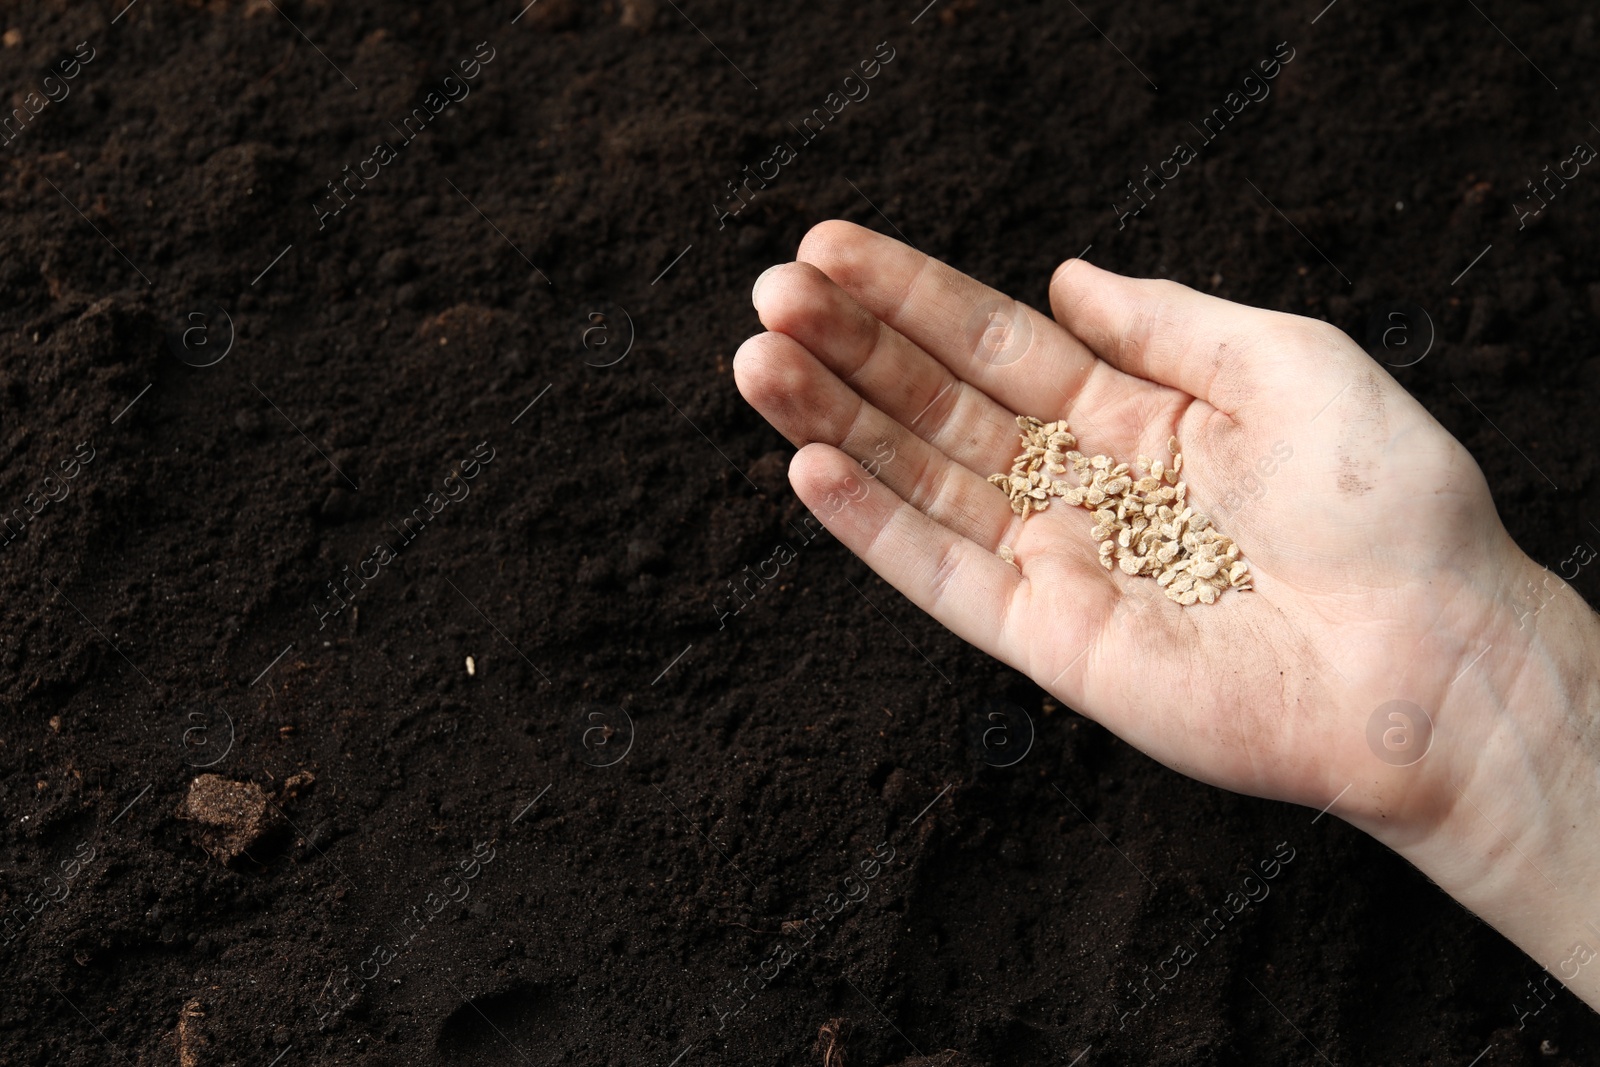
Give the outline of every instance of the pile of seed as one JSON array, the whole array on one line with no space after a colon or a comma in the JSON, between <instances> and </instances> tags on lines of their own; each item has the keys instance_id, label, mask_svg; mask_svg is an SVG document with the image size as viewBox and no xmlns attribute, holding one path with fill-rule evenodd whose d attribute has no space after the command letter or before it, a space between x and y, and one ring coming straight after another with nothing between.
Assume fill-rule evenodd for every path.
<instances>
[{"instance_id":1,"label":"pile of seed","mask_svg":"<svg viewBox=\"0 0 1600 1067\"><path fill-rule=\"evenodd\" d=\"M1183 461L1176 437L1170 438L1171 466L1139 456L1137 470L1104 455L1086 456L1075 449L1076 440L1065 421L1045 423L1029 416L1017 417L1022 449L1008 474L996 474L987 479L1007 494L1014 511L1024 518L1048 508L1051 496L1093 512L1097 522L1090 534L1099 542L1099 561L1108 571L1118 567L1124 574L1153 576L1178 605L1212 604L1223 590L1252 588L1250 573L1237 545L1186 504L1186 484L1178 478ZM1058 481L1055 476L1070 473L1076 478ZM1015 555L1002 545L1001 558Z\"/></svg>"}]
</instances>

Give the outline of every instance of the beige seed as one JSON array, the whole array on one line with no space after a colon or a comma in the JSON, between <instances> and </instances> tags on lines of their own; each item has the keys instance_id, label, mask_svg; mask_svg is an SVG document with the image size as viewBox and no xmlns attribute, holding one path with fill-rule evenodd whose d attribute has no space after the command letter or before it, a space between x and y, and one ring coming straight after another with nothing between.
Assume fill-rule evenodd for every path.
<instances>
[{"instance_id":1,"label":"beige seed","mask_svg":"<svg viewBox=\"0 0 1600 1067\"><path fill-rule=\"evenodd\" d=\"M1169 438L1170 465L1139 454L1136 470L1106 454L1087 456L1073 447L1078 443L1065 420L1047 422L1028 416L1017 416L1021 447L1009 474L997 474L986 479L1006 493L1013 511L1025 519L1033 512L1046 510L1052 496L1094 512L1095 524L1090 534L1099 545L1099 560L1107 570L1121 569L1127 576L1150 575L1174 602L1184 606L1215 603L1223 589L1252 590L1252 579L1239 547L1214 527L1210 518L1187 504L1187 485L1178 476L1183 464L1176 437ZM1003 545L996 554L1015 567L1015 552ZM1069 465L1078 484L1054 477L1068 474Z\"/></svg>"}]
</instances>

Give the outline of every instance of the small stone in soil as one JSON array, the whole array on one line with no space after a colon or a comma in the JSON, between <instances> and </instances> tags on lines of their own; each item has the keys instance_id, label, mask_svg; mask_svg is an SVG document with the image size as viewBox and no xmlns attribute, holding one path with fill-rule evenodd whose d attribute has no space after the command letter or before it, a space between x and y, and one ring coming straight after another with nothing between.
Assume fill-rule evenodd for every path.
<instances>
[{"instance_id":1,"label":"small stone in soil","mask_svg":"<svg viewBox=\"0 0 1600 1067\"><path fill-rule=\"evenodd\" d=\"M255 782L237 782L212 773L194 779L176 812L179 818L196 824L193 833L194 840L212 857L225 864L230 863L262 838L275 825L276 813L270 806L265 792Z\"/></svg>"}]
</instances>

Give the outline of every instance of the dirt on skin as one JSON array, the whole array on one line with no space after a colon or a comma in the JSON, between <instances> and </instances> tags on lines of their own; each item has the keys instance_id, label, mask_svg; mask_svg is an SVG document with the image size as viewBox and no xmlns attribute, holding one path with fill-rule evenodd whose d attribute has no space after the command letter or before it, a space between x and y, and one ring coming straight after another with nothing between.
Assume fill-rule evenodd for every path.
<instances>
[{"instance_id":1,"label":"dirt on skin","mask_svg":"<svg viewBox=\"0 0 1600 1067\"><path fill-rule=\"evenodd\" d=\"M1597 1016L1404 863L1330 815L1230 795L1169 773L926 619L808 519L784 477L791 449L736 394L729 360L753 328L749 284L818 221L839 216L884 230L1042 308L1050 270L1069 256L1336 323L1365 344L1477 456L1517 541L1594 603L1600 584L1576 546L1599 546L1592 433L1600 264L1593 253L1600 176L1570 160L1590 143L1598 16L1589 6L1090 4L965 1L754 5L540 0L538 5L119 1L7 5L0 72L8 112L0 186L0 514L13 517L0 551L0 1062L11 1064L578 1064L990 1065L1585 1064L1600 1056ZM206 823L177 814L202 774L266 800L283 827L223 861ZM1027 712L1032 748L1006 767L990 732L996 701ZM736 616L722 598L747 568L779 571ZM1265 61L1279 66L1265 96L1245 79Z\"/></svg>"}]
</instances>

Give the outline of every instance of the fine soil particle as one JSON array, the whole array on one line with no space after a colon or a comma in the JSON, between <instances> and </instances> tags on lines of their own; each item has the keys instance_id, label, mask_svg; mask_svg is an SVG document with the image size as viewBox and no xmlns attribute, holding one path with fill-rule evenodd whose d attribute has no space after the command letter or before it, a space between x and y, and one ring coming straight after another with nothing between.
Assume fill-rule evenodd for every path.
<instances>
[{"instance_id":1,"label":"fine soil particle","mask_svg":"<svg viewBox=\"0 0 1600 1067\"><path fill-rule=\"evenodd\" d=\"M0 1061L22 1064L653 1064L819 1066L818 1028L845 1019L849 1067L907 1063L1022 1065L1582 1064L1600 1062L1597 1016L1407 865L1330 815L1223 793L1166 771L927 620L810 521L783 477L792 448L738 397L730 361L756 323L749 286L819 221L841 216L895 235L1042 309L1051 272L1067 256L1334 323L1367 345L1480 461L1513 536L1594 603L1600 565L1567 565L1578 543L1599 544L1591 406L1600 375L1600 176L1587 167L1519 226L1529 183L1588 139L1600 18L1591 5L1306 4L948 2L739 5L723 0L399 4L228 0L98 5L8 4L0 70L7 138L0 185L0 604ZM1261 61L1293 52L1270 87L1205 144L1197 129ZM1278 856L1282 874L1211 938L1196 933L1251 869ZM994 710L1023 737L996 759ZM1198 155L1171 174L1178 141ZM1197 954L1172 976L1176 943Z\"/></svg>"}]
</instances>

